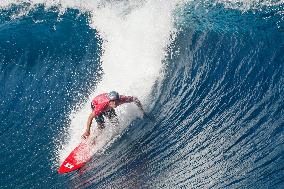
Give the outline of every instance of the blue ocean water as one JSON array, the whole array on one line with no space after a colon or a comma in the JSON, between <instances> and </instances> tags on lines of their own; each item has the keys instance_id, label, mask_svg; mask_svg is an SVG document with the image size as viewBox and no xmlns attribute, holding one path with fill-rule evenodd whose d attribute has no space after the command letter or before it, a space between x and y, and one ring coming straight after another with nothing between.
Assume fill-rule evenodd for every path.
<instances>
[{"instance_id":1,"label":"blue ocean water","mask_svg":"<svg viewBox=\"0 0 284 189\"><path fill-rule=\"evenodd\" d=\"M46 8L43 4L32 5L28 3L11 4L0 9L0 135L1 139L0 162L0 178L1 188L228 188L284 188L284 40L284 4L265 5L261 4L244 10L241 3L231 7L227 4L196 1L176 7L173 13L176 35L165 49L166 54L163 60L163 77L154 81L145 108L156 120L135 118L112 144L102 153L95 156L84 174L78 176L76 172L61 176L57 172L56 154L58 141L68 141L68 126L72 122L71 113L91 98L93 91L102 80L104 74L102 57L105 41L102 33L90 26L92 14L77 7L60 10L60 4ZM144 7L143 3L127 9L127 13Z\"/></svg>"}]
</instances>

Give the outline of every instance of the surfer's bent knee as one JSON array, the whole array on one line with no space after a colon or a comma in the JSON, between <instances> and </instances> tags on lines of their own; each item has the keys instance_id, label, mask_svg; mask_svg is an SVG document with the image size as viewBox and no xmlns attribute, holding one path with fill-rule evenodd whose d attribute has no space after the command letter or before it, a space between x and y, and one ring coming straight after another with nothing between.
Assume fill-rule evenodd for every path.
<instances>
[{"instance_id":1,"label":"surfer's bent knee","mask_svg":"<svg viewBox=\"0 0 284 189\"><path fill-rule=\"evenodd\" d=\"M99 130L103 130L105 127L105 125L103 124L99 124L98 122L97 127Z\"/></svg>"}]
</instances>

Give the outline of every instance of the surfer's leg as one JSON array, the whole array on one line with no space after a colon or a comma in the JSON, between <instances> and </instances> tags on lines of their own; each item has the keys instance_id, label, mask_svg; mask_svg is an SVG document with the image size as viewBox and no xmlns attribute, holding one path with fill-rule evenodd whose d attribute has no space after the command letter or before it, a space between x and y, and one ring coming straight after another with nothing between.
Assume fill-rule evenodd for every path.
<instances>
[{"instance_id":1,"label":"surfer's leg","mask_svg":"<svg viewBox=\"0 0 284 189\"><path fill-rule=\"evenodd\" d=\"M93 139L93 144L95 144L97 137L101 135L102 131L105 127L105 123L104 119L103 114L101 114L95 117L95 119L97 124L96 131L97 129L97 133Z\"/></svg>"},{"instance_id":2,"label":"surfer's leg","mask_svg":"<svg viewBox=\"0 0 284 189\"><path fill-rule=\"evenodd\" d=\"M105 125L103 124L97 124L97 128L101 131L105 128Z\"/></svg>"},{"instance_id":3,"label":"surfer's leg","mask_svg":"<svg viewBox=\"0 0 284 189\"><path fill-rule=\"evenodd\" d=\"M119 121L118 120L117 115L115 111L116 110L112 108L111 110L110 108L110 110L106 112L106 116L110 121L113 125L118 125Z\"/></svg>"},{"instance_id":4,"label":"surfer's leg","mask_svg":"<svg viewBox=\"0 0 284 189\"><path fill-rule=\"evenodd\" d=\"M97 116L96 115L95 119L97 123L97 128L99 131L100 132L104 129L105 125L105 123L104 119L103 114L101 114Z\"/></svg>"}]
</instances>

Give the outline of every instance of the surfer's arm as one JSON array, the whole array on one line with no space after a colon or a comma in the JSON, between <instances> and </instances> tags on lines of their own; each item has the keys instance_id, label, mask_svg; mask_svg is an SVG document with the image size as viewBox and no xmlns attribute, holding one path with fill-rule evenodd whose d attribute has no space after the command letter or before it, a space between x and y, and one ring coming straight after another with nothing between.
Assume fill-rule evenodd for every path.
<instances>
[{"instance_id":1,"label":"surfer's arm","mask_svg":"<svg viewBox=\"0 0 284 189\"><path fill-rule=\"evenodd\" d=\"M142 113L144 118L145 117L147 116L147 115L144 110L142 105L138 98L133 96L128 96L120 95L120 102L119 106L120 104L129 103L133 103L131 102L135 103Z\"/></svg>"},{"instance_id":2,"label":"surfer's arm","mask_svg":"<svg viewBox=\"0 0 284 189\"><path fill-rule=\"evenodd\" d=\"M86 131L85 132L82 136L82 138L86 139L90 134L90 130L92 123L93 120L96 115L95 112L94 112L90 113L90 114L87 121Z\"/></svg>"},{"instance_id":3,"label":"surfer's arm","mask_svg":"<svg viewBox=\"0 0 284 189\"><path fill-rule=\"evenodd\" d=\"M143 115L143 117L146 117L147 115L145 112L141 103L137 97L133 97L133 101L137 106L139 108Z\"/></svg>"}]
</instances>

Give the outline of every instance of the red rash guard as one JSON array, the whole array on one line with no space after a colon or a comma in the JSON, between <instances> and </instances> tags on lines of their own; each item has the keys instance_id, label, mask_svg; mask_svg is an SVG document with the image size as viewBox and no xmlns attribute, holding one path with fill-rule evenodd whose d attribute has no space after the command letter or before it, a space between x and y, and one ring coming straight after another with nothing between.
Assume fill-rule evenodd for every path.
<instances>
[{"instance_id":1,"label":"red rash guard","mask_svg":"<svg viewBox=\"0 0 284 189\"><path fill-rule=\"evenodd\" d=\"M96 116L100 115L101 113L107 111L111 109L111 107L109 107L109 103L110 101L107 93L104 93L97 96L92 100L92 104L94 108L93 111L94 112ZM135 97L131 96L127 96L119 95L119 98L117 106L121 105L121 104L133 102L135 99Z\"/></svg>"}]
</instances>

